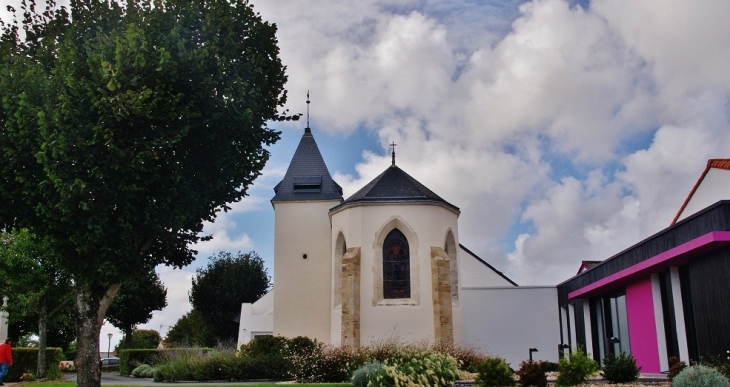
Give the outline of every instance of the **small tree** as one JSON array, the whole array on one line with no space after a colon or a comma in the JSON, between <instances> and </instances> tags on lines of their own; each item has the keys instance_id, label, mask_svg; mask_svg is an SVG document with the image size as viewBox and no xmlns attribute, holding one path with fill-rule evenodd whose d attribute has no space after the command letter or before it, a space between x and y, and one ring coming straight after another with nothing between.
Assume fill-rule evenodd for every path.
<instances>
[{"instance_id":1,"label":"small tree","mask_svg":"<svg viewBox=\"0 0 730 387\"><path fill-rule=\"evenodd\" d=\"M556 380L556 386L576 386L584 382L599 369L598 364L579 348L571 354L569 358L563 358L559 360L559 374Z\"/></svg>"},{"instance_id":2,"label":"small tree","mask_svg":"<svg viewBox=\"0 0 730 387\"><path fill-rule=\"evenodd\" d=\"M216 256L210 256L208 265L203 268L199 268L193 280L190 292L190 301L194 309L199 312L212 336L213 341L208 341L205 345L214 345L218 342L235 341L238 333L238 324L235 320L239 316L242 303L253 303L266 293L270 286L270 279L262 259L254 252L244 253L240 252L235 256L228 252L221 252Z\"/></svg>"},{"instance_id":3,"label":"small tree","mask_svg":"<svg viewBox=\"0 0 730 387\"><path fill-rule=\"evenodd\" d=\"M152 312L156 310L161 310L167 306L167 299L166 301L167 290L161 282L158 276L154 271L150 271L147 275L131 277L124 283L115 298L107 313L106 319L114 326L123 331L125 342L122 348L136 348L131 346L132 344L133 332L138 324L142 324L148 322L152 317ZM159 334L157 334L159 343Z\"/></svg>"},{"instance_id":4,"label":"small tree","mask_svg":"<svg viewBox=\"0 0 730 387\"><path fill-rule=\"evenodd\" d=\"M161 340L160 334L155 330L151 330L135 329L129 338L125 336L115 349L117 352L121 349L152 349L157 348Z\"/></svg>"},{"instance_id":5,"label":"small tree","mask_svg":"<svg viewBox=\"0 0 730 387\"><path fill-rule=\"evenodd\" d=\"M49 328L54 320L62 319L72 304L70 279L55 263L55 252L47 241L32 234L26 228L0 234L0 275L3 279L2 290L13 296L10 307L10 316L11 322L34 319L37 327L32 332L38 334L38 358L36 376L42 378L47 375L46 352Z\"/></svg>"},{"instance_id":6,"label":"small tree","mask_svg":"<svg viewBox=\"0 0 730 387\"><path fill-rule=\"evenodd\" d=\"M193 346L202 346L207 342L213 340L212 336L208 333L208 329L204 320L199 311L193 309L180 318L172 327L168 332L165 341L175 346L180 346L184 347Z\"/></svg>"}]
</instances>

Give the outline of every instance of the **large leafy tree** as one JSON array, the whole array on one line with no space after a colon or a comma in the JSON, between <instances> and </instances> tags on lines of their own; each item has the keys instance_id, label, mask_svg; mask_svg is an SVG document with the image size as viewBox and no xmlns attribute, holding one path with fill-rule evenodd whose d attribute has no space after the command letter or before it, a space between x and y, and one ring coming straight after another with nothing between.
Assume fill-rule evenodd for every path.
<instances>
[{"instance_id":1,"label":"large leafy tree","mask_svg":"<svg viewBox=\"0 0 730 387\"><path fill-rule=\"evenodd\" d=\"M161 337L158 331L154 330L135 329L128 338L126 332L124 339L117 345L115 349L117 352L122 349L153 349L157 348L161 340Z\"/></svg>"},{"instance_id":2,"label":"large leafy tree","mask_svg":"<svg viewBox=\"0 0 730 387\"><path fill-rule=\"evenodd\" d=\"M269 157L264 147L278 140L279 133L267 127L268 121L286 119L279 110L285 102L285 69L280 60L274 26L262 20L245 0L129 0L122 6L113 0L71 0L68 10L51 5L39 12L32 3L26 5L18 24L4 25L0 42L0 205L0 228L26 228L47 239L57 253L56 264L72 275L77 339L77 382L80 387L100 386L98 354L100 329L107 309L126 277L144 275L160 264L180 267L191 263L195 252L188 246L205 238L201 233L204 221L213 221L217 213L243 197Z\"/></svg>"},{"instance_id":3,"label":"large leafy tree","mask_svg":"<svg viewBox=\"0 0 730 387\"><path fill-rule=\"evenodd\" d=\"M208 266L198 269L193 279L189 297L194 310L200 312L212 337L212 341L206 342L207 345L214 345L218 342L236 341L239 325L236 318L240 316L241 304L254 302L264 295L270 287L270 278L262 260L255 252L232 254L228 252L221 252L216 256L210 256Z\"/></svg>"},{"instance_id":4,"label":"large leafy tree","mask_svg":"<svg viewBox=\"0 0 730 387\"><path fill-rule=\"evenodd\" d=\"M36 375L41 378L47 376L46 351L49 329L63 328L63 324L58 324L59 321L63 322L72 306L70 294L71 286L70 278L55 263L55 253L47 241L32 234L26 228L9 232L0 233L0 278L2 278L2 293L10 297L9 313L11 326L17 324L28 333L38 333L38 345L39 349ZM27 323L34 320L36 329L32 329Z\"/></svg>"},{"instance_id":5,"label":"large leafy tree","mask_svg":"<svg viewBox=\"0 0 730 387\"><path fill-rule=\"evenodd\" d=\"M155 271L150 271L146 275L128 278L122 285L113 302L107 311L106 318L111 324L124 332L125 343L121 348L133 348L133 333L137 325L148 322L152 317L152 311L161 310L167 306L167 291Z\"/></svg>"}]
</instances>

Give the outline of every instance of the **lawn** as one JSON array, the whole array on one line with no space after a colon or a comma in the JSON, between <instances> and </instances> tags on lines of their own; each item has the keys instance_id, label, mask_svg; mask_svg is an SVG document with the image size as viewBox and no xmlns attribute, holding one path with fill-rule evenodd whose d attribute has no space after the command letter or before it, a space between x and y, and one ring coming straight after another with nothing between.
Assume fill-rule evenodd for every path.
<instances>
[{"instance_id":1,"label":"lawn","mask_svg":"<svg viewBox=\"0 0 730 387\"><path fill-rule=\"evenodd\" d=\"M352 387L352 384L346 383L334 384L336 383L308 384L280 384L263 383L259 384L226 384L225 387L244 387L248 386L267 387L280 387L284 386L287 387L291 386L296 387ZM40 382L38 383L32 383L32 387L76 387L76 382ZM211 386L210 384L202 383L184 383L185 387L198 387L207 385ZM130 385L103 385L103 387L130 387ZM160 384L152 382L147 385L148 386L153 387ZM134 385L134 387L142 387L144 386ZM215 385L215 387L220 387L220 385Z\"/></svg>"}]
</instances>

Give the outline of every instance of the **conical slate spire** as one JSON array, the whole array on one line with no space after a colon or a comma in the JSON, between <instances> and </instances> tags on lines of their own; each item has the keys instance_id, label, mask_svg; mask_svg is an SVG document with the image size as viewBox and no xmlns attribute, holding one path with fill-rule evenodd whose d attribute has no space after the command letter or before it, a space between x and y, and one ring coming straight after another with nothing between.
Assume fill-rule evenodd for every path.
<instances>
[{"instance_id":1,"label":"conical slate spire","mask_svg":"<svg viewBox=\"0 0 730 387\"><path fill-rule=\"evenodd\" d=\"M301 139L286 173L283 179L274 189L276 195L271 199L272 203L278 201L325 200L342 200L342 189L332 178L323 159L309 127L307 127Z\"/></svg>"}]
</instances>

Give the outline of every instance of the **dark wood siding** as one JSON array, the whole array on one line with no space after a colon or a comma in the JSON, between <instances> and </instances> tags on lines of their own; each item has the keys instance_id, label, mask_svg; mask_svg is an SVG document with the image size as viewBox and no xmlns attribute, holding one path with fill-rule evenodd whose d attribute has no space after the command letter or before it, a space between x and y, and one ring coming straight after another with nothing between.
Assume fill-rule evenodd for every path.
<instances>
[{"instance_id":1,"label":"dark wood siding","mask_svg":"<svg viewBox=\"0 0 730 387\"><path fill-rule=\"evenodd\" d=\"M730 248L724 248L708 254L700 259L693 260L687 265L689 288L689 295L691 302L692 314L686 317L693 319L694 328L697 354L701 356L712 355L720 355L727 356L726 350L730 350Z\"/></svg>"},{"instance_id":2,"label":"dark wood siding","mask_svg":"<svg viewBox=\"0 0 730 387\"><path fill-rule=\"evenodd\" d=\"M566 305L568 301L568 293L581 288L675 247L713 231L730 231L730 201L721 201L636 244L606 260L600 264L558 285L558 296L560 305ZM596 259L601 257L576 257L576 263L586 259Z\"/></svg>"}]
</instances>

